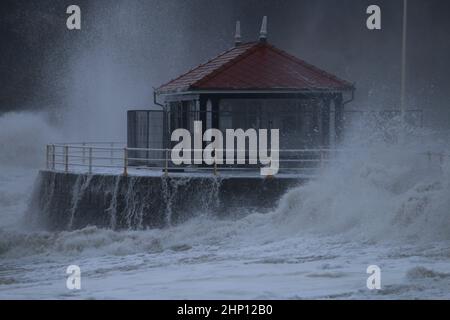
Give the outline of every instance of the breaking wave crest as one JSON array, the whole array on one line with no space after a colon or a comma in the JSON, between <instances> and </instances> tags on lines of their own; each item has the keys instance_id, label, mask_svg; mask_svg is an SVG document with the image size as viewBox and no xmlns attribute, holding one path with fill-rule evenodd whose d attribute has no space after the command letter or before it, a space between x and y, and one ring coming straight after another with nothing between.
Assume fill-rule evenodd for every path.
<instances>
[{"instance_id":1,"label":"breaking wave crest","mask_svg":"<svg viewBox=\"0 0 450 320\"><path fill-rule=\"evenodd\" d=\"M449 158L430 155L426 152L440 152L448 150L447 137L421 129L404 128L394 121L389 128L376 129L364 126L366 130L351 133L354 139L346 141L347 151L338 154L332 163L321 171L316 179L287 192L279 202L277 209L269 213L254 213L239 219L220 219L207 215L198 216L180 225L168 228L136 231L118 231L88 227L80 230L59 232L27 231L16 231L0 230L0 257L14 257L33 254L44 254L50 251L65 254L108 254L123 255L144 252L160 252L166 250L187 250L194 247L211 246L223 247L260 245L302 237L306 235L336 236L344 240L361 241L437 241L450 239L450 167Z\"/></svg>"},{"instance_id":2,"label":"breaking wave crest","mask_svg":"<svg viewBox=\"0 0 450 320\"><path fill-rule=\"evenodd\" d=\"M353 134L354 139L349 144L354 147L341 155L314 181L290 191L281 200L276 217L277 222L292 233L313 232L329 235L347 235L352 239L380 240L385 239L395 239L450 240L450 157L440 154L448 150L448 141L442 133L438 135L423 129L417 129L401 126L395 118L381 130L368 126L363 130L359 129L357 134Z\"/></svg>"}]
</instances>

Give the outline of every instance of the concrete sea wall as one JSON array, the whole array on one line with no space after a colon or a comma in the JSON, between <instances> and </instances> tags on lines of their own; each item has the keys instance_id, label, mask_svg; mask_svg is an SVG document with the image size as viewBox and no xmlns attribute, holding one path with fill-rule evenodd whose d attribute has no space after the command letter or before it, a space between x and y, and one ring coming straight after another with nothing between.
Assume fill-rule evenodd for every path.
<instances>
[{"instance_id":1,"label":"concrete sea wall","mask_svg":"<svg viewBox=\"0 0 450 320\"><path fill-rule=\"evenodd\" d=\"M192 177L170 176L166 177L107 175L95 174L91 175L45 171L40 171L35 187L30 208L33 219L48 230L66 230L77 229L92 225L104 228L125 229L159 228L180 223L196 215L208 214L220 217L227 216L239 216L254 210L263 211L273 209L286 190L301 183L300 179L249 177Z\"/></svg>"}]
</instances>

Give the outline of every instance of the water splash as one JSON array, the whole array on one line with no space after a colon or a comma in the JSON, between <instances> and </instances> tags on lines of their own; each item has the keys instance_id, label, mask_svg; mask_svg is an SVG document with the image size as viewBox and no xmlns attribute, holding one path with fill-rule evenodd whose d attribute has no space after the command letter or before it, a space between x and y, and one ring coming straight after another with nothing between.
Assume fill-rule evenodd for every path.
<instances>
[{"instance_id":1,"label":"water splash","mask_svg":"<svg viewBox=\"0 0 450 320\"><path fill-rule=\"evenodd\" d=\"M162 188L163 196L166 208L166 224L169 226L173 226L173 204L179 188L188 184L190 180L189 178L175 179L171 179L165 176L162 179Z\"/></svg>"},{"instance_id":2,"label":"water splash","mask_svg":"<svg viewBox=\"0 0 450 320\"><path fill-rule=\"evenodd\" d=\"M112 193L112 197L109 208L106 211L109 213L110 217L110 226L111 230L116 228L117 220L117 202L119 191L120 184L121 180L121 176L119 175L118 175L115 180L114 188Z\"/></svg>"},{"instance_id":3,"label":"water splash","mask_svg":"<svg viewBox=\"0 0 450 320\"><path fill-rule=\"evenodd\" d=\"M70 217L67 229L70 230L72 229L74 220L75 219L75 215L78 209L79 204L83 197L86 191L90 187L90 183L92 179L92 175L78 175L76 179L76 181L72 191L72 198L71 200L72 204L70 208Z\"/></svg>"}]
</instances>

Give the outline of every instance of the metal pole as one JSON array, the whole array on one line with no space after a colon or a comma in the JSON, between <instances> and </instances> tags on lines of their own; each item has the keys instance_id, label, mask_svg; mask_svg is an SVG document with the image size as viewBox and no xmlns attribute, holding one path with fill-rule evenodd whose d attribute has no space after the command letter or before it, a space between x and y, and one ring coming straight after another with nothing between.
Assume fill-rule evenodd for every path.
<instances>
[{"instance_id":1,"label":"metal pole","mask_svg":"<svg viewBox=\"0 0 450 320\"><path fill-rule=\"evenodd\" d=\"M126 148L124 148L124 164L123 175L126 176L127 176L128 172L127 173L128 159L128 149Z\"/></svg>"},{"instance_id":2,"label":"metal pole","mask_svg":"<svg viewBox=\"0 0 450 320\"><path fill-rule=\"evenodd\" d=\"M49 159L50 153L50 146L48 145L46 145L46 169L48 170L50 167Z\"/></svg>"},{"instance_id":3,"label":"metal pole","mask_svg":"<svg viewBox=\"0 0 450 320\"><path fill-rule=\"evenodd\" d=\"M89 174L92 174L92 147L89 147L89 157L88 161L89 165Z\"/></svg>"},{"instance_id":4,"label":"metal pole","mask_svg":"<svg viewBox=\"0 0 450 320\"><path fill-rule=\"evenodd\" d=\"M55 163L56 161L55 162L56 154L55 156L56 152L56 148L55 145L52 145L52 170L55 170Z\"/></svg>"},{"instance_id":5,"label":"metal pole","mask_svg":"<svg viewBox=\"0 0 450 320\"><path fill-rule=\"evenodd\" d=\"M69 148L66 144L64 148L65 160L65 172L68 172L68 167L69 163L68 165L69 159Z\"/></svg>"},{"instance_id":6,"label":"metal pole","mask_svg":"<svg viewBox=\"0 0 450 320\"><path fill-rule=\"evenodd\" d=\"M85 145L86 145L83 141L82 146L82 164L85 165Z\"/></svg>"},{"instance_id":7,"label":"metal pole","mask_svg":"<svg viewBox=\"0 0 450 320\"><path fill-rule=\"evenodd\" d=\"M269 171L269 174L264 178L273 178L273 176ZM269 162L269 166L267 167L271 168L272 166L271 167L272 161L272 159L270 159Z\"/></svg>"},{"instance_id":8,"label":"metal pole","mask_svg":"<svg viewBox=\"0 0 450 320\"><path fill-rule=\"evenodd\" d=\"M216 176L218 175L217 164L217 153L215 148L214 151L214 175Z\"/></svg>"},{"instance_id":9,"label":"metal pole","mask_svg":"<svg viewBox=\"0 0 450 320\"><path fill-rule=\"evenodd\" d=\"M407 34L407 10L408 0L404 0L403 3L403 22L402 41L401 74L401 97L400 106L401 116L401 120L404 121L405 115L405 108L406 80L406 56Z\"/></svg>"}]
</instances>

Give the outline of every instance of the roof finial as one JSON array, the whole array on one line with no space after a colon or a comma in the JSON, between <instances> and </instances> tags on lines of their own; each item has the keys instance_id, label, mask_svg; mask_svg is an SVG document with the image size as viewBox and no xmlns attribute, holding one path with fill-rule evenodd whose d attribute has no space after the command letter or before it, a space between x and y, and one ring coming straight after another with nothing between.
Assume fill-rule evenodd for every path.
<instances>
[{"instance_id":1,"label":"roof finial","mask_svg":"<svg viewBox=\"0 0 450 320\"><path fill-rule=\"evenodd\" d=\"M236 21L235 39L235 46L237 46L241 44L241 30L240 21Z\"/></svg>"},{"instance_id":2,"label":"roof finial","mask_svg":"<svg viewBox=\"0 0 450 320\"><path fill-rule=\"evenodd\" d=\"M267 40L267 16L264 16L263 18L260 32L259 41L264 42L268 41Z\"/></svg>"}]
</instances>

